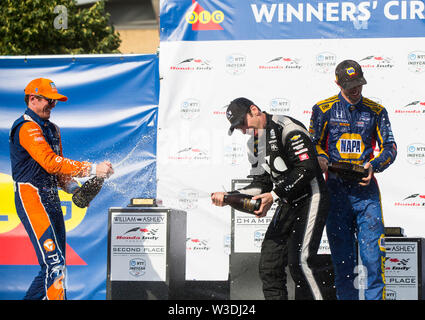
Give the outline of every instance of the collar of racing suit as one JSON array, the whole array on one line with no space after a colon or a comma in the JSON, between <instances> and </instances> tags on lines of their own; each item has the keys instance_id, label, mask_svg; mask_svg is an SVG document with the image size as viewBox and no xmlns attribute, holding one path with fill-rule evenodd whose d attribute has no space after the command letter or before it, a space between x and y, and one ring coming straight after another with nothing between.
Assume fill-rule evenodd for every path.
<instances>
[{"instance_id":1,"label":"collar of racing suit","mask_svg":"<svg viewBox=\"0 0 425 320\"><path fill-rule=\"evenodd\" d=\"M266 114L266 125L265 129L269 130L270 129L273 127L272 122L272 118L273 116L264 111L263 113Z\"/></svg>"},{"instance_id":2,"label":"collar of racing suit","mask_svg":"<svg viewBox=\"0 0 425 320\"><path fill-rule=\"evenodd\" d=\"M26 115L30 116L32 120L41 126L41 127L44 126L49 123L49 120L45 120L38 116L34 111L29 108L27 108L25 112Z\"/></svg>"},{"instance_id":3,"label":"collar of racing suit","mask_svg":"<svg viewBox=\"0 0 425 320\"><path fill-rule=\"evenodd\" d=\"M352 106L356 106L354 107L359 108L362 106L363 100L363 95L356 104L352 104L346 100L343 96L341 92L338 95L339 98L343 107L348 109Z\"/></svg>"}]
</instances>

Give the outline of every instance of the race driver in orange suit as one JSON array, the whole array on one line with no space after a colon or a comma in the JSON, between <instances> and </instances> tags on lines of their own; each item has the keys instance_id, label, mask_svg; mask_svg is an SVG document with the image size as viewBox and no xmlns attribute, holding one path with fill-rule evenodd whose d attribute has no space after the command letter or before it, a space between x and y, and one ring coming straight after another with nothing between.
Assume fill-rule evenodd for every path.
<instances>
[{"instance_id":1,"label":"race driver in orange suit","mask_svg":"<svg viewBox=\"0 0 425 320\"><path fill-rule=\"evenodd\" d=\"M41 269L40 273L35 277L24 298L33 300L42 299L62 300L67 298L64 282L65 274L65 258L66 234L63 214L58 193L58 186L69 193L73 193L80 187L73 177L84 177L92 175L107 177L114 173L110 162L105 161L96 165L87 161L76 161L63 157L59 127L49 121L51 111L56 105L57 101L67 101L67 97L58 93L55 84L49 79L39 78L31 81L25 89L25 99L27 106L25 113L15 121L11 128L9 140L12 171L15 193L15 202L17 213L25 228L33 244Z\"/></svg>"}]
</instances>

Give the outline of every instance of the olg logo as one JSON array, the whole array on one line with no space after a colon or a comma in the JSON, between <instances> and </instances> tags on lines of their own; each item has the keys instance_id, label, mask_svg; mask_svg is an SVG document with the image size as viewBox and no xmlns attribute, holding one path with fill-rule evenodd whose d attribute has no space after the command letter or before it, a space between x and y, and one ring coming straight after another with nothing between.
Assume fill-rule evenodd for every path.
<instances>
[{"instance_id":1,"label":"olg logo","mask_svg":"<svg viewBox=\"0 0 425 320\"><path fill-rule=\"evenodd\" d=\"M206 11L208 10L204 10L198 13L194 11L186 15L186 21L191 24L194 24L198 22L205 24L212 22L218 24L224 21L224 14L221 10L216 10L212 12Z\"/></svg>"},{"instance_id":2,"label":"olg logo","mask_svg":"<svg viewBox=\"0 0 425 320\"><path fill-rule=\"evenodd\" d=\"M196 1L192 0L192 4L191 11L187 14L185 18L188 23L192 25L192 30L196 31L209 30L224 30L219 24L224 21L224 14L221 10L216 10L212 11L206 10Z\"/></svg>"}]
</instances>

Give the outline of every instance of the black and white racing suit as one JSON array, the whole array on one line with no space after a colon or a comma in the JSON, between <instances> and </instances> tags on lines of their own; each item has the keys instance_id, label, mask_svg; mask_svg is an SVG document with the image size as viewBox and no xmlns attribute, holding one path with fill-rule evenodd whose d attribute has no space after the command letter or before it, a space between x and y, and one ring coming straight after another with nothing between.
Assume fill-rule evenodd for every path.
<instances>
[{"instance_id":1,"label":"black and white racing suit","mask_svg":"<svg viewBox=\"0 0 425 320\"><path fill-rule=\"evenodd\" d=\"M266 129L259 132L258 136L252 136L248 142L248 157L252 166L250 176L254 180L249 185L237 191L248 194L256 195L270 191L278 202L278 206L266 233L262 245L259 269L260 275L263 285L263 292L266 299L288 299L285 267L289 265L289 269L296 286L295 299L324 299L322 287L324 270L330 269L329 265L324 265L317 254L328 211L328 194L322 173L316 157L315 148L306 129L301 122L287 116L273 116L266 113L267 121Z\"/></svg>"}]
</instances>

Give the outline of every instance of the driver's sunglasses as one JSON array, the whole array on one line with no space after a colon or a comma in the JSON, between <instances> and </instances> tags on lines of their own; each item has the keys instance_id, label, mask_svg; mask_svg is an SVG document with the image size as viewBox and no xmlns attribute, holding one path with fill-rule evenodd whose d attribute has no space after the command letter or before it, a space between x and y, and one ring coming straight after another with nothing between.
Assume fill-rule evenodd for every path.
<instances>
[{"instance_id":1,"label":"driver's sunglasses","mask_svg":"<svg viewBox=\"0 0 425 320\"><path fill-rule=\"evenodd\" d=\"M37 98L41 98L46 100L48 102L49 106L53 106L52 107L56 106L57 102L57 100L55 99L50 99L40 95L35 95Z\"/></svg>"}]
</instances>

